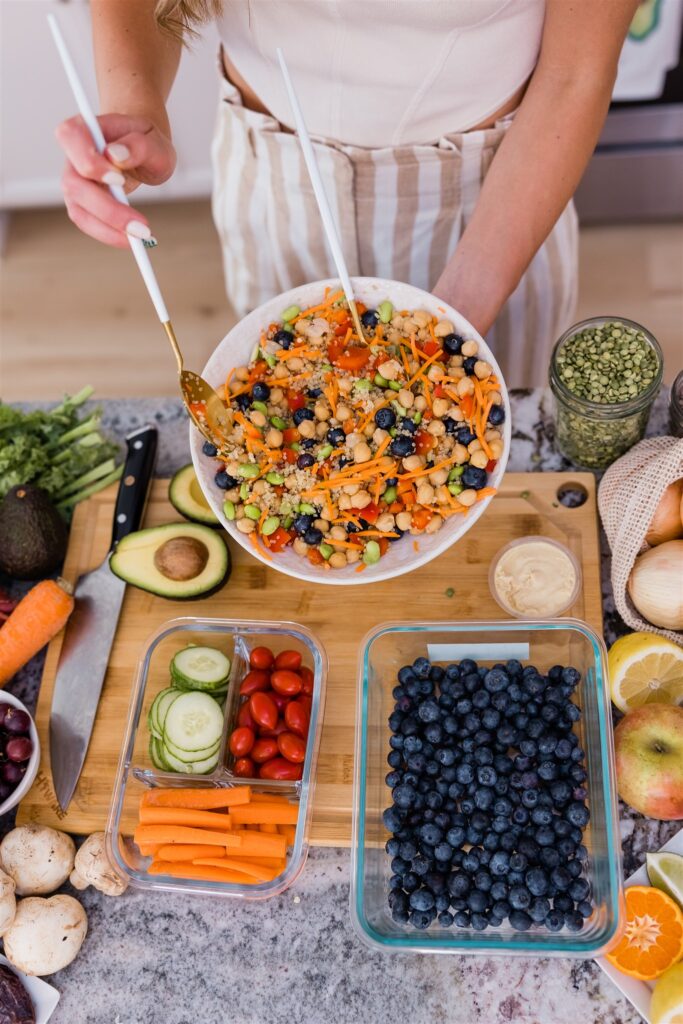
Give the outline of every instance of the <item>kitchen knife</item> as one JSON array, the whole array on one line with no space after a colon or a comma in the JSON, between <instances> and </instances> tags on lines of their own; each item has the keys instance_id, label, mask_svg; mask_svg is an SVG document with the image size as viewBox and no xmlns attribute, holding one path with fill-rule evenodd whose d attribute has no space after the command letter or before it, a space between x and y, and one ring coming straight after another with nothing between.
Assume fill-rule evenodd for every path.
<instances>
[{"instance_id":1,"label":"kitchen knife","mask_svg":"<svg viewBox=\"0 0 683 1024\"><path fill-rule=\"evenodd\" d=\"M127 455L116 500L112 538L109 552L100 566L79 578L75 590L75 607L67 627L56 673L50 719L50 758L54 787L60 807L66 811L77 785L87 752L126 586L125 582L114 575L109 568L108 557L121 539L138 529L142 520L154 469L157 445L157 429L147 424L127 436Z\"/></svg>"}]
</instances>

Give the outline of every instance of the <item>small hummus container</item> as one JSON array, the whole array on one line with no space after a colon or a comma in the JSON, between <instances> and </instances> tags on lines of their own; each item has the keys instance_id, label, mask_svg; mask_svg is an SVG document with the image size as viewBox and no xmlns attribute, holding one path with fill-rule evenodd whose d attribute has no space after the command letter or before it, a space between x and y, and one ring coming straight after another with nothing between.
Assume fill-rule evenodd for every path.
<instances>
[{"instance_id":1,"label":"small hummus container","mask_svg":"<svg viewBox=\"0 0 683 1024\"><path fill-rule=\"evenodd\" d=\"M491 594L502 609L512 617L520 619L554 618L565 613L573 606L581 590L582 574L578 560L566 546L551 538L538 535L530 535L512 541L499 550L490 565L488 581Z\"/></svg>"}]
</instances>

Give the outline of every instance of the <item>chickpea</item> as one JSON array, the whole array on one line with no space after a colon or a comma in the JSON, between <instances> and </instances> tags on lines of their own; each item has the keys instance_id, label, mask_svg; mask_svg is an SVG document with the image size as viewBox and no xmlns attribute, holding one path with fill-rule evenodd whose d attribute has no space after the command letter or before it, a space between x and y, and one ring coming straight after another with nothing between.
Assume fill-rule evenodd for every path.
<instances>
[{"instance_id":1,"label":"chickpea","mask_svg":"<svg viewBox=\"0 0 683 1024\"><path fill-rule=\"evenodd\" d=\"M446 454L450 453L454 447L456 443L453 437L447 434L441 438L440 445L441 450Z\"/></svg>"},{"instance_id":2,"label":"chickpea","mask_svg":"<svg viewBox=\"0 0 683 1024\"><path fill-rule=\"evenodd\" d=\"M328 422L324 421L318 421L315 425L315 433L318 438L324 438L326 435L329 428Z\"/></svg>"},{"instance_id":3,"label":"chickpea","mask_svg":"<svg viewBox=\"0 0 683 1024\"><path fill-rule=\"evenodd\" d=\"M316 401L314 408L314 414L317 420L325 421L329 419L331 414L329 407L324 401Z\"/></svg>"},{"instance_id":4,"label":"chickpea","mask_svg":"<svg viewBox=\"0 0 683 1024\"><path fill-rule=\"evenodd\" d=\"M363 429L363 435L367 438L372 437L374 432L374 425L371 420Z\"/></svg>"},{"instance_id":5,"label":"chickpea","mask_svg":"<svg viewBox=\"0 0 683 1024\"><path fill-rule=\"evenodd\" d=\"M435 337L444 337L455 332L453 325L449 320L444 319L437 322L434 331Z\"/></svg>"},{"instance_id":6,"label":"chickpea","mask_svg":"<svg viewBox=\"0 0 683 1024\"><path fill-rule=\"evenodd\" d=\"M441 398L435 398L433 402L433 415L441 419L447 414L451 404L448 400Z\"/></svg>"},{"instance_id":7,"label":"chickpea","mask_svg":"<svg viewBox=\"0 0 683 1024\"><path fill-rule=\"evenodd\" d=\"M467 445L468 451L471 455L481 449L481 444L479 440L475 438L474 440Z\"/></svg>"},{"instance_id":8,"label":"chickpea","mask_svg":"<svg viewBox=\"0 0 683 1024\"><path fill-rule=\"evenodd\" d=\"M427 407L427 401L424 395L417 395L414 400L414 406L415 410L419 412L423 412Z\"/></svg>"},{"instance_id":9,"label":"chickpea","mask_svg":"<svg viewBox=\"0 0 683 1024\"><path fill-rule=\"evenodd\" d=\"M427 376L429 380L433 383L438 383L442 379L444 375L444 371L439 367L435 365L432 365L427 372Z\"/></svg>"},{"instance_id":10,"label":"chickpea","mask_svg":"<svg viewBox=\"0 0 683 1024\"><path fill-rule=\"evenodd\" d=\"M410 316L403 319L402 329L406 335L415 334L418 330L420 325L419 325L414 317Z\"/></svg>"},{"instance_id":11,"label":"chickpea","mask_svg":"<svg viewBox=\"0 0 683 1024\"><path fill-rule=\"evenodd\" d=\"M403 531L410 530L412 518L411 513L406 511L407 512L401 512L396 515L396 526Z\"/></svg>"},{"instance_id":12,"label":"chickpea","mask_svg":"<svg viewBox=\"0 0 683 1024\"><path fill-rule=\"evenodd\" d=\"M491 401L493 405L502 405L502 396L499 392L495 391L491 391L488 396Z\"/></svg>"},{"instance_id":13,"label":"chickpea","mask_svg":"<svg viewBox=\"0 0 683 1024\"><path fill-rule=\"evenodd\" d=\"M402 328L404 324L404 317L397 313L390 322L392 327L398 330Z\"/></svg>"},{"instance_id":14,"label":"chickpea","mask_svg":"<svg viewBox=\"0 0 683 1024\"><path fill-rule=\"evenodd\" d=\"M340 510L348 510L352 507L351 502L351 497L347 494L341 494L338 500L338 506Z\"/></svg>"},{"instance_id":15,"label":"chickpea","mask_svg":"<svg viewBox=\"0 0 683 1024\"><path fill-rule=\"evenodd\" d=\"M415 396L411 391L404 388L398 392L398 400L405 409L409 409L412 407L415 400Z\"/></svg>"},{"instance_id":16,"label":"chickpea","mask_svg":"<svg viewBox=\"0 0 683 1024\"><path fill-rule=\"evenodd\" d=\"M465 507L470 507L475 503L477 495L477 491L473 489L465 489L457 497L458 502Z\"/></svg>"},{"instance_id":17,"label":"chickpea","mask_svg":"<svg viewBox=\"0 0 683 1024\"><path fill-rule=\"evenodd\" d=\"M236 520L240 520L245 518L244 505L240 504L236 506L235 515Z\"/></svg>"},{"instance_id":18,"label":"chickpea","mask_svg":"<svg viewBox=\"0 0 683 1024\"><path fill-rule=\"evenodd\" d=\"M265 435L265 441L268 446L272 448L278 448L282 446L283 442L283 435L281 431L275 428L271 428Z\"/></svg>"},{"instance_id":19,"label":"chickpea","mask_svg":"<svg viewBox=\"0 0 683 1024\"><path fill-rule=\"evenodd\" d=\"M442 420L434 419L430 421L430 422L427 428L428 432L433 436L442 436L445 432L445 426Z\"/></svg>"},{"instance_id":20,"label":"chickpea","mask_svg":"<svg viewBox=\"0 0 683 1024\"><path fill-rule=\"evenodd\" d=\"M353 447L353 457L355 463L363 463L368 462L371 458L371 451L367 443L362 441Z\"/></svg>"},{"instance_id":21,"label":"chickpea","mask_svg":"<svg viewBox=\"0 0 683 1024\"><path fill-rule=\"evenodd\" d=\"M321 518L317 518L319 519L315 519L313 525L320 530L324 534L330 530L330 526L328 522Z\"/></svg>"},{"instance_id":22,"label":"chickpea","mask_svg":"<svg viewBox=\"0 0 683 1024\"><path fill-rule=\"evenodd\" d=\"M417 310L413 312L412 317L420 328L427 328L432 318L425 310Z\"/></svg>"},{"instance_id":23,"label":"chickpea","mask_svg":"<svg viewBox=\"0 0 683 1024\"><path fill-rule=\"evenodd\" d=\"M388 468L395 469L395 463L394 459L390 456L385 455L381 457L378 466L380 470L384 470Z\"/></svg>"},{"instance_id":24,"label":"chickpea","mask_svg":"<svg viewBox=\"0 0 683 1024\"><path fill-rule=\"evenodd\" d=\"M377 428L373 431L372 438L374 443L379 446L382 442L388 435L387 431L381 428Z\"/></svg>"},{"instance_id":25,"label":"chickpea","mask_svg":"<svg viewBox=\"0 0 683 1024\"><path fill-rule=\"evenodd\" d=\"M347 555L343 552L334 552L329 559L329 565L335 569L345 568L347 564Z\"/></svg>"},{"instance_id":26,"label":"chickpea","mask_svg":"<svg viewBox=\"0 0 683 1024\"><path fill-rule=\"evenodd\" d=\"M239 492L239 488L235 488L230 490L226 491L225 495L225 499L233 502L234 503L240 501Z\"/></svg>"},{"instance_id":27,"label":"chickpea","mask_svg":"<svg viewBox=\"0 0 683 1024\"><path fill-rule=\"evenodd\" d=\"M289 377L290 373L286 365L279 364L275 366L273 372L275 379L283 379Z\"/></svg>"},{"instance_id":28,"label":"chickpea","mask_svg":"<svg viewBox=\"0 0 683 1024\"><path fill-rule=\"evenodd\" d=\"M277 406L281 403L284 397L284 393L280 387L271 388L269 400L272 405Z\"/></svg>"},{"instance_id":29,"label":"chickpea","mask_svg":"<svg viewBox=\"0 0 683 1024\"><path fill-rule=\"evenodd\" d=\"M492 454L492 458L496 460L502 456L504 449L504 445L501 439L493 439L490 443L490 449Z\"/></svg>"},{"instance_id":30,"label":"chickpea","mask_svg":"<svg viewBox=\"0 0 683 1024\"><path fill-rule=\"evenodd\" d=\"M353 508L362 509L368 506L372 502L372 498L369 492L364 490L361 490L352 496L351 500Z\"/></svg>"},{"instance_id":31,"label":"chickpea","mask_svg":"<svg viewBox=\"0 0 683 1024\"><path fill-rule=\"evenodd\" d=\"M293 543L293 548L296 553L300 555L306 555L308 550L308 546L302 538L296 537Z\"/></svg>"},{"instance_id":32,"label":"chickpea","mask_svg":"<svg viewBox=\"0 0 683 1024\"><path fill-rule=\"evenodd\" d=\"M459 380L456 386L456 390L459 397L461 398L474 393L474 385L472 381L469 377L466 376Z\"/></svg>"},{"instance_id":33,"label":"chickpea","mask_svg":"<svg viewBox=\"0 0 683 1024\"><path fill-rule=\"evenodd\" d=\"M495 439L500 439L501 435L500 431L494 428L489 428L485 433L485 438L487 441L491 441Z\"/></svg>"},{"instance_id":34,"label":"chickpea","mask_svg":"<svg viewBox=\"0 0 683 1024\"><path fill-rule=\"evenodd\" d=\"M262 495L267 491L268 485L265 480L260 479L255 481L252 487L252 492L256 495Z\"/></svg>"},{"instance_id":35,"label":"chickpea","mask_svg":"<svg viewBox=\"0 0 683 1024\"><path fill-rule=\"evenodd\" d=\"M477 450L471 455L470 464L476 468L485 469L489 460L487 454L482 450Z\"/></svg>"},{"instance_id":36,"label":"chickpea","mask_svg":"<svg viewBox=\"0 0 683 1024\"><path fill-rule=\"evenodd\" d=\"M421 483L417 489L417 502L423 505L428 505L432 504L435 498L435 490L429 483Z\"/></svg>"},{"instance_id":37,"label":"chickpea","mask_svg":"<svg viewBox=\"0 0 683 1024\"><path fill-rule=\"evenodd\" d=\"M462 366L450 368L450 376L456 381L458 381L466 376L465 372Z\"/></svg>"},{"instance_id":38,"label":"chickpea","mask_svg":"<svg viewBox=\"0 0 683 1024\"><path fill-rule=\"evenodd\" d=\"M311 420L302 420L299 425L298 428L300 435L304 438L310 439L316 436L316 424Z\"/></svg>"},{"instance_id":39,"label":"chickpea","mask_svg":"<svg viewBox=\"0 0 683 1024\"><path fill-rule=\"evenodd\" d=\"M357 563L360 559L361 555L360 549L350 548L346 552L346 560L349 565Z\"/></svg>"},{"instance_id":40,"label":"chickpea","mask_svg":"<svg viewBox=\"0 0 683 1024\"><path fill-rule=\"evenodd\" d=\"M376 523L376 528L383 532L391 532L395 525L395 518L392 513L386 512L379 516Z\"/></svg>"},{"instance_id":41,"label":"chickpea","mask_svg":"<svg viewBox=\"0 0 683 1024\"><path fill-rule=\"evenodd\" d=\"M445 484L448 478L448 469L443 468L430 473L428 478L432 485L437 486Z\"/></svg>"},{"instance_id":42,"label":"chickpea","mask_svg":"<svg viewBox=\"0 0 683 1024\"><path fill-rule=\"evenodd\" d=\"M236 369L235 373L235 377L237 381L243 382L247 382L249 378L249 371L247 367L241 366Z\"/></svg>"},{"instance_id":43,"label":"chickpea","mask_svg":"<svg viewBox=\"0 0 683 1024\"><path fill-rule=\"evenodd\" d=\"M449 414L455 421L460 422L464 421L465 417L463 411L455 404L451 409Z\"/></svg>"},{"instance_id":44,"label":"chickpea","mask_svg":"<svg viewBox=\"0 0 683 1024\"><path fill-rule=\"evenodd\" d=\"M330 541L338 540L343 541L347 541L347 532L341 525L336 525L332 526L329 532L329 537Z\"/></svg>"},{"instance_id":45,"label":"chickpea","mask_svg":"<svg viewBox=\"0 0 683 1024\"><path fill-rule=\"evenodd\" d=\"M287 364L288 370L292 373L298 373L304 369L304 365L303 360L298 357L293 357L287 360Z\"/></svg>"},{"instance_id":46,"label":"chickpea","mask_svg":"<svg viewBox=\"0 0 683 1024\"><path fill-rule=\"evenodd\" d=\"M253 533L256 528L256 525L254 521L246 517L236 520L237 530L246 535Z\"/></svg>"},{"instance_id":47,"label":"chickpea","mask_svg":"<svg viewBox=\"0 0 683 1024\"><path fill-rule=\"evenodd\" d=\"M350 378L342 377L337 377L337 384L340 392L344 394L350 394L353 388L353 382Z\"/></svg>"},{"instance_id":48,"label":"chickpea","mask_svg":"<svg viewBox=\"0 0 683 1024\"><path fill-rule=\"evenodd\" d=\"M320 518L328 522L331 522L338 516L334 507L325 507L320 514Z\"/></svg>"},{"instance_id":49,"label":"chickpea","mask_svg":"<svg viewBox=\"0 0 683 1024\"><path fill-rule=\"evenodd\" d=\"M402 340L402 336L396 328L390 326L386 334L386 338L389 343L394 344L399 344Z\"/></svg>"},{"instance_id":50,"label":"chickpea","mask_svg":"<svg viewBox=\"0 0 683 1024\"><path fill-rule=\"evenodd\" d=\"M436 499L438 503L444 505L449 504L450 494L447 487L443 484L437 488L436 493Z\"/></svg>"},{"instance_id":51,"label":"chickpea","mask_svg":"<svg viewBox=\"0 0 683 1024\"><path fill-rule=\"evenodd\" d=\"M341 423L342 423L350 418L352 414L351 410L346 406L342 404L337 406L336 419Z\"/></svg>"},{"instance_id":52,"label":"chickpea","mask_svg":"<svg viewBox=\"0 0 683 1024\"><path fill-rule=\"evenodd\" d=\"M347 447L351 450L359 443L363 442L363 435L355 431L353 431L346 436L346 441Z\"/></svg>"},{"instance_id":53,"label":"chickpea","mask_svg":"<svg viewBox=\"0 0 683 1024\"><path fill-rule=\"evenodd\" d=\"M400 373L402 368L398 361L394 359L391 359L381 364L377 371L387 380L395 380Z\"/></svg>"},{"instance_id":54,"label":"chickpea","mask_svg":"<svg viewBox=\"0 0 683 1024\"><path fill-rule=\"evenodd\" d=\"M298 486L295 476L289 476L285 478L284 485L286 489L291 490L295 490Z\"/></svg>"},{"instance_id":55,"label":"chickpea","mask_svg":"<svg viewBox=\"0 0 683 1024\"><path fill-rule=\"evenodd\" d=\"M463 445L457 442L454 446L452 454L457 465L463 464L468 461L469 455L467 448Z\"/></svg>"},{"instance_id":56,"label":"chickpea","mask_svg":"<svg viewBox=\"0 0 683 1024\"><path fill-rule=\"evenodd\" d=\"M360 484L350 483L343 485L343 491L348 495L352 496L358 493L360 489Z\"/></svg>"},{"instance_id":57,"label":"chickpea","mask_svg":"<svg viewBox=\"0 0 683 1024\"><path fill-rule=\"evenodd\" d=\"M464 359L460 354L451 356L448 364L450 369L461 368L463 365Z\"/></svg>"},{"instance_id":58,"label":"chickpea","mask_svg":"<svg viewBox=\"0 0 683 1024\"><path fill-rule=\"evenodd\" d=\"M440 516L433 516L431 520L427 524L425 528L425 533L432 534L437 532L441 529L443 521Z\"/></svg>"},{"instance_id":59,"label":"chickpea","mask_svg":"<svg viewBox=\"0 0 683 1024\"><path fill-rule=\"evenodd\" d=\"M492 372L492 368L490 364L483 360L476 360L474 367L474 374L480 379L486 379Z\"/></svg>"},{"instance_id":60,"label":"chickpea","mask_svg":"<svg viewBox=\"0 0 683 1024\"><path fill-rule=\"evenodd\" d=\"M226 471L229 475L233 477L237 477L239 473L239 462L235 461L229 461L226 465Z\"/></svg>"},{"instance_id":61,"label":"chickpea","mask_svg":"<svg viewBox=\"0 0 683 1024\"><path fill-rule=\"evenodd\" d=\"M422 468L425 464L424 456L416 455L417 454L408 456L403 459L403 468L408 472L413 472Z\"/></svg>"},{"instance_id":62,"label":"chickpea","mask_svg":"<svg viewBox=\"0 0 683 1024\"><path fill-rule=\"evenodd\" d=\"M461 353L463 357L470 357L476 354L478 350L478 343L473 340L468 340L463 343L461 349Z\"/></svg>"}]
</instances>

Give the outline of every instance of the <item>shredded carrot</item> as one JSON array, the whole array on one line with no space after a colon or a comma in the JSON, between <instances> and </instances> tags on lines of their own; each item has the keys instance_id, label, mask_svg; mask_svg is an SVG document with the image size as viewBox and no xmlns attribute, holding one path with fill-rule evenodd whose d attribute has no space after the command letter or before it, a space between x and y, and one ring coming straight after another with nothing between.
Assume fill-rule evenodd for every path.
<instances>
[{"instance_id":1,"label":"shredded carrot","mask_svg":"<svg viewBox=\"0 0 683 1024\"><path fill-rule=\"evenodd\" d=\"M363 531L358 531L357 536L374 537L394 538L398 538L399 534L391 531L369 530L365 530Z\"/></svg>"},{"instance_id":2,"label":"shredded carrot","mask_svg":"<svg viewBox=\"0 0 683 1024\"><path fill-rule=\"evenodd\" d=\"M336 547L347 548L359 551L361 549L359 545L351 542L338 540L329 538L326 538L325 542L330 544L331 546Z\"/></svg>"},{"instance_id":3,"label":"shredded carrot","mask_svg":"<svg viewBox=\"0 0 683 1024\"><path fill-rule=\"evenodd\" d=\"M360 572L364 571L367 567L367 563L362 562L357 566L356 567L355 572Z\"/></svg>"},{"instance_id":4,"label":"shredded carrot","mask_svg":"<svg viewBox=\"0 0 683 1024\"><path fill-rule=\"evenodd\" d=\"M487 487L480 489L477 493L476 501L480 501L487 497L488 497L497 493L497 488L491 487Z\"/></svg>"},{"instance_id":5,"label":"shredded carrot","mask_svg":"<svg viewBox=\"0 0 683 1024\"><path fill-rule=\"evenodd\" d=\"M331 295L326 297L323 303L310 307L299 314L296 318L295 322L307 317L318 311L328 308L332 305L339 299L343 297L343 291L341 289Z\"/></svg>"},{"instance_id":6,"label":"shredded carrot","mask_svg":"<svg viewBox=\"0 0 683 1024\"><path fill-rule=\"evenodd\" d=\"M263 546L259 545L257 534L255 532L248 535L251 544L257 552L265 557L268 561L272 561L272 557L268 551Z\"/></svg>"},{"instance_id":7,"label":"shredded carrot","mask_svg":"<svg viewBox=\"0 0 683 1024\"><path fill-rule=\"evenodd\" d=\"M416 539L413 542L413 549L416 553L417 552L419 551L419 543Z\"/></svg>"}]
</instances>

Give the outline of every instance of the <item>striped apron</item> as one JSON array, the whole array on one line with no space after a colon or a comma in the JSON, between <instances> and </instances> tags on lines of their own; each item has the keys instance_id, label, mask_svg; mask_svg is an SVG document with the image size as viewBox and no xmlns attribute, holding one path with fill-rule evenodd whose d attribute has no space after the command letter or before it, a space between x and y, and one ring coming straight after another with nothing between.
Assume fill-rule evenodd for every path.
<instances>
[{"instance_id":1,"label":"striped apron","mask_svg":"<svg viewBox=\"0 0 683 1024\"><path fill-rule=\"evenodd\" d=\"M351 276L373 276L405 282L431 291L472 215L486 172L514 116L506 115L493 128L445 135L436 144L367 149L314 139L314 147ZM212 149L214 172L213 215L222 245L227 294L240 317L276 294L303 283L336 275L297 138L271 116L245 108L238 89L222 75L221 99ZM576 212L570 201L486 338L500 363L508 387L546 386L551 346L572 321L576 301L578 237Z\"/></svg>"}]
</instances>

